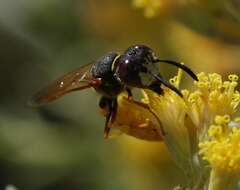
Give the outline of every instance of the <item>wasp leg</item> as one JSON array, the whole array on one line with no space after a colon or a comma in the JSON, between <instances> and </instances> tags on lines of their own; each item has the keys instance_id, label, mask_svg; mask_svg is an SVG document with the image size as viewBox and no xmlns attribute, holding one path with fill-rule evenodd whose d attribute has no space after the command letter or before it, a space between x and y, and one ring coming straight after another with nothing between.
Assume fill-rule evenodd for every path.
<instances>
[{"instance_id":1,"label":"wasp leg","mask_svg":"<svg viewBox=\"0 0 240 190\"><path fill-rule=\"evenodd\" d=\"M115 120L117 112L117 99L113 99L111 103L111 111L110 124L112 124Z\"/></svg>"},{"instance_id":2,"label":"wasp leg","mask_svg":"<svg viewBox=\"0 0 240 190\"><path fill-rule=\"evenodd\" d=\"M101 97L100 101L99 102L99 107L104 110L104 111L109 112L109 99L105 97Z\"/></svg>"},{"instance_id":3,"label":"wasp leg","mask_svg":"<svg viewBox=\"0 0 240 190\"><path fill-rule=\"evenodd\" d=\"M111 118L110 120L111 117L111 113L109 113L106 118L104 130L104 138L107 139L108 139L110 131L110 125L109 127L110 123Z\"/></svg>"},{"instance_id":4,"label":"wasp leg","mask_svg":"<svg viewBox=\"0 0 240 190\"><path fill-rule=\"evenodd\" d=\"M104 131L104 138L107 139L108 139L109 133L110 132L110 128L111 124L115 121L117 110L117 99L110 99L109 102L109 114L107 115Z\"/></svg>"},{"instance_id":5,"label":"wasp leg","mask_svg":"<svg viewBox=\"0 0 240 190\"><path fill-rule=\"evenodd\" d=\"M109 125L110 115L111 117L111 111L110 109L111 103L109 99L105 97L101 97L100 101L99 102L99 107L106 113L104 114L106 117L104 132L104 138L107 138L110 131L110 129L108 125Z\"/></svg>"},{"instance_id":6,"label":"wasp leg","mask_svg":"<svg viewBox=\"0 0 240 190\"><path fill-rule=\"evenodd\" d=\"M111 124L114 122L116 116L117 108L117 99L111 99L104 97L103 96L100 100L99 105L101 109L107 110L108 114L107 112L106 118L104 132L104 138L107 139L108 139Z\"/></svg>"},{"instance_id":7,"label":"wasp leg","mask_svg":"<svg viewBox=\"0 0 240 190\"><path fill-rule=\"evenodd\" d=\"M164 92L162 88L160 86L161 83L160 83L157 81L154 82L147 88L155 92L160 95L163 95L164 93Z\"/></svg>"},{"instance_id":8,"label":"wasp leg","mask_svg":"<svg viewBox=\"0 0 240 190\"><path fill-rule=\"evenodd\" d=\"M127 87L126 89L128 96L128 100L132 100L133 99L133 95L131 89Z\"/></svg>"}]
</instances>

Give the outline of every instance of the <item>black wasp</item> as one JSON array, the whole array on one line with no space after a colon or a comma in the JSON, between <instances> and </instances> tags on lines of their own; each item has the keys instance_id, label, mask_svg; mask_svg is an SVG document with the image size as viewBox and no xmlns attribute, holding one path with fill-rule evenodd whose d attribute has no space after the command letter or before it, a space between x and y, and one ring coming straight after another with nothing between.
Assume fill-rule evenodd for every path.
<instances>
[{"instance_id":1,"label":"black wasp","mask_svg":"<svg viewBox=\"0 0 240 190\"><path fill-rule=\"evenodd\" d=\"M110 52L105 55L92 64L85 65L61 77L40 91L33 97L32 102L35 105L43 105L59 98L63 95L67 93L92 87L102 95L99 104L100 108L108 111L106 118L104 133L105 138L107 138L110 130L110 126L116 116L117 106L117 96L122 92L127 91L129 99L132 95L131 88L138 88L149 89L161 95L163 92L161 85L162 84L175 92L182 97L181 93L177 88L161 77L159 70L156 66L157 63L166 63L174 65L184 70L195 80L197 80L197 76L186 66L176 62L167 60L160 60L155 54L152 49L144 45L135 45L128 48L122 55L114 52Z\"/></svg>"}]
</instances>

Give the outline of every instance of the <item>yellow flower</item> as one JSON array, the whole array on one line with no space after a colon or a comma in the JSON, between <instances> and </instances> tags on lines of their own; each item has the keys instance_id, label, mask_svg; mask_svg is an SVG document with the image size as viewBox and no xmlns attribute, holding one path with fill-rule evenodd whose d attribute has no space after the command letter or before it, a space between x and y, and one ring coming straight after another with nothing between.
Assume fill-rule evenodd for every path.
<instances>
[{"instance_id":1,"label":"yellow flower","mask_svg":"<svg viewBox=\"0 0 240 190\"><path fill-rule=\"evenodd\" d=\"M137 8L140 8L144 9L144 15L149 18L151 18L157 15L158 12L161 6L161 0L133 0L133 6Z\"/></svg>"},{"instance_id":2,"label":"yellow flower","mask_svg":"<svg viewBox=\"0 0 240 190\"><path fill-rule=\"evenodd\" d=\"M199 144L200 150L200 154L203 155L203 159L208 161L210 164L212 168L216 168L220 170L224 170L225 172L229 172L236 173L240 174L240 128L238 127L233 127L228 125L230 122L230 117L227 115L223 116L216 116L215 120L216 124L210 126L208 133L209 139L204 141Z\"/></svg>"},{"instance_id":3,"label":"yellow flower","mask_svg":"<svg viewBox=\"0 0 240 190\"><path fill-rule=\"evenodd\" d=\"M191 120L190 122L187 116L187 107L185 103L184 99L168 88L162 87L164 90L164 95L160 96L157 94L149 90L144 90L144 94L145 98L144 101L147 102L151 110L156 114L160 121L159 127L162 132L164 141L168 147L174 159L183 170L188 173L193 173L188 171L192 169L192 164L191 159L193 151L192 152L190 133L189 135L190 130L187 128L193 126ZM182 74L182 70L179 70L178 75L169 81L177 87L178 87L181 79ZM185 126L188 125L188 120L191 124L191 126Z\"/></svg>"},{"instance_id":4,"label":"yellow flower","mask_svg":"<svg viewBox=\"0 0 240 190\"><path fill-rule=\"evenodd\" d=\"M194 83L198 89L194 92L190 94L188 90L184 90L185 97L185 101L187 105L188 109L188 114L195 125L199 131L198 135L199 137L199 141L202 141L206 137L208 128L213 121L216 115L224 115L226 114L231 115L236 112L236 108L237 108L240 102L240 96L239 92L235 88L237 87L238 75L229 75L229 81L223 81L221 75L215 73L211 74L199 73L198 76L199 81Z\"/></svg>"},{"instance_id":5,"label":"yellow flower","mask_svg":"<svg viewBox=\"0 0 240 190\"><path fill-rule=\"evenodd\" d=\"M231 124L230 117L227 115L223 116L215 116L215 124L211 125L208 131L208 140L202 141L204 142L199 143L200 153L203 157L203 159L209 162L212 169L211 174L209 188L211 190L219 190L223 189L226 190L230 190L235 188L240 177L240 132L239 123L237 122L239 118L237 118L237 121L234 121L235 126Z\"/></svg>"},{"instance_id":6,"label":"yellow flower","mask_svg":"<svg viewBox=\"0 0 240 190\"><path fill-rule=\"evenodd\" d=\"M201 189L203 184L202 180L204 180L209 173L205 166L206 166L199 155L199 145L201 148L200 155L204 155L204 159L209 159L213 164L217 164L222 167L237 171L239 170L240 156L237 152L240 147L240 129L236 127L233 128L219 127L226 124L237 110L240 102L240 94L236 89L238 82L238 75L229 75L228 80L224 81L221 75L214 73L210 74L200 73L197 76L199 80L194 82L195 88L192 92L186 89L182 90L183 98L164 86L160 86L163 90L163 95L159 95L152 91L146 89L142 91L143 97L141 102L128 101L124 95L119 97L118 102L118 111L116 119L112 127L120 129L124 133L141 139L153 141L159 140L163 140L176 163L182 168L185 173L189 178L189 187ZM169 80L175 87L179 88L182 76L182 71L180 68L176 77ZM239 118L229 124L239 126ZM209 127L214 121L214 118L218 125ZM229 115L221 118L216 115ZM218 156L221 152L222 157ZM225 153L229 154L226 157Z\"/></svg>"}]
</instances>

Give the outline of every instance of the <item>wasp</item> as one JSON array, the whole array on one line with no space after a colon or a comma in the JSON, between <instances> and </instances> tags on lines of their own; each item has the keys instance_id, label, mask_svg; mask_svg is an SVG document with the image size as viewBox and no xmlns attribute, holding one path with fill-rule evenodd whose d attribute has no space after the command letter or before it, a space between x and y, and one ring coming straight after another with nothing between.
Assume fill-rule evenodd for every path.
<instances>
[{"instance_id":1,"label":"wasp","mask_svg":"<svg viewBox=\"0 0 240 190\"><path fill-rule=\"evenodd\" d=\"M99 105L101 109L107 110L104 132L104 137L107 138L110 130L110 127L116 117L117 107L117 98L120 93L127 92L129 100L132 96L132 89L135 88L148 89L153 91L160 95L164 94L160 84L162 84L182 97L182 93L174 86L162 77L158 68L157 69L157 64L162 63L170 64L180 68L190 75L194 80L198 80L197 77L191 69L180 63L168 60L162 60L157 57L152 49L145 45L133 45L128 48L121 54L114 52L110 52L101 57L93 63L85 65L73 71L66 74L54 81L44 88L35 94L31 100L31 105L43 105L51 102L70 92L86 89L91 87L101 94Z\"/></svg>"}]
</instances>

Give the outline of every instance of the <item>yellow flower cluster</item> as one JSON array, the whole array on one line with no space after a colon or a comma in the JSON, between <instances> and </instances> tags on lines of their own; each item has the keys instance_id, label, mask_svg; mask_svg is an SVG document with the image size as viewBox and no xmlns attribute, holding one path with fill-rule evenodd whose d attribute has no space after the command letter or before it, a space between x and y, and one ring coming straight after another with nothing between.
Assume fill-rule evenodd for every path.
<instances>
[{"instance_id":1,"label":"yellow flower cluster","mask_svg":"<svg viewBox=\"0 0 240 190\"><path fill-rule=\"evenodd\" d=\"M144 9L144 15L149 18L156 16L161 6L161 0L133 0L133 5L134 7Z\"/></svg>"},{"instance_id":2,"label":"yellow flower cluster","mask_svg":"<svg viewBox=\"0 0 240 190\"><path fill-rule=\"evenodd\" d=\"M235 126L229 126L230 121L230 117L227 115L223 116L216 116L215 120L215 124L211 125L208 132L209 138L208 140L204 141L199 144L200 150L200 154L203 155L203 159L208 161L213 169L214 168L215 168L219 170L223 170L225 172L240 174L240 128Z\"/></svg>"},{"instance_id":3,"label":"yellow flower cluster","mask_svg":"<svg viewBox=\"0 0 240 190\"><path fill-rule=\"evenodd\" d=\"M143 98L142 102L130 101L125 98L125 95L120 96L118 100L119 107L116 121L114 127L122 129L118 126L131 126L135 129L131 133L133 137L136 128L140 131L145 131L146 135L149 129L155 132L159 131L163 134L167 134L169 139L187 139L191 138L192 134L188 134L191 132L198 136L200 142L202 136L206 137L208 128L213 121L216 115L226 115L224 114L232 115L235 111L240 102L240 93L235 89L237 85L238 75L229 75L229 81L223 81L221 75L215 73L211 74L199 73L198 76L199 81L195 81L196 88L198 89L192 92L188 90L181 90L184 96L183 98L179 97L176 93L169 89L162 86L165 95L161 96L149 90L143 90ZM169 81L178 88L182 77L182 70L179 69L177 76L176 76ZM180 149L189 149L191 142L181 142L182 144ZM151 140L158 140L161 138L147 138L142 139ZM130 133L131 127L129 127L126 134ZM127 115L131 115L131 117L124 117Z\"/></svg>"},{"instance_id":4,"label":"yellow flower cluster","mask_svg":"<svg viewBox=\"0 0 240 190\"><path fill-rule=\"evenodd\" d=\"M191 184L196 184L198 179L202 177L201 168L205 167L199 156L199 150L204 159L209 161L212 166L240 173L240 128L234 127L229 127L230 118L236 112L240 102L240 93L236 89L238 82L238 75L229 75L228 80L224 81L221 75L214 73L210 74L200 73L197 76L199 80L194 82L196 90L192 91L188 90L182 90L183 98L165 86L161 86L164 92L164 95L159 95L150 90L142 90L143 98L141 102L129 101L124 95L119 97L118 102L118 113L116 119L112 127L120 129L124 133L141 139L153 141L163 141L166 145L176 163L185 171L187 176L191 176ZM179 69L178 74L173 78L169 82L179 89L183 71ZM225 115L223 118L217 115ZM211 125L215 121L217 125ZM235 122L240 121L239 117Z\"/></svg>"},{"instance_id":5,"label":"yellow flower cluster","mask_svg":"<svg viewBox=\"0 0 240 190\"><path fill-rule=\"evenodd\" d=\"M204 128L204 124L208 126L211 124L217 114L218 115L233 114L236 110L236 109L240 102L240 93L235 89L238 84L238 75L229 75L229 81L223 81L221 75L215 73L211 74L206 74L202 72L197 75L199 80L199 81L195 83L198 89L194 92L190 94L188 90L184 90L183 92L185 96L185 100L189 110L188 112L192 119L195 125ZM202 120L205 123L201 123Z\"/></svg>"}]
</instances>

